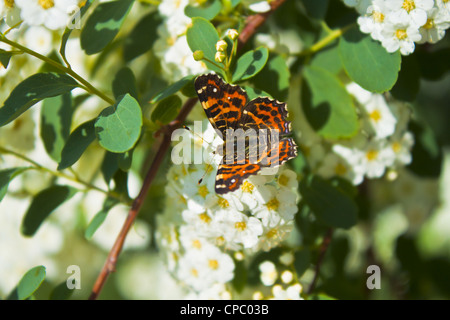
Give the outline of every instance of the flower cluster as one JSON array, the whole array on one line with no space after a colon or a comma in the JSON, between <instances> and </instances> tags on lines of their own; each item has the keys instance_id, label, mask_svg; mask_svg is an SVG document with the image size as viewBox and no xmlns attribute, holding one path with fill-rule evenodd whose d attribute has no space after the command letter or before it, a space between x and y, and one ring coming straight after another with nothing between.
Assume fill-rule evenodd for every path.
<instances>
[{"instance_id":1,"label":"flower cluster","mask_svg":"<svg viewBox=\"0 0 450 320\"><path fill-rule=\"evenodd\" d=\"M196 293L201 294L213 288L226 288L222 286L233 279L235 264L232 257L236 258L233 254L240 253L240 258L259 250L269 250L284 240L293 228L293 220L299 198L297 191L297 176L295 172L282 167L277 174L252 176L243 183L240 189L220 196L215 193L215 173L220 159L213 156L205 160L205 164L195 165L180 164L172 166L168 173L168 184L166 188L168 199L165 211L158 219L158 241L171 273ZM191 143L194 139L194 152L203 152L208 155L222 141L208 122L208 128L201 137L185 132L191 138L179 143ZM211 145L204 146L205 141Z\"/></svg>"},{"instance_id":2,"label":"flower cluster","mask_svg":"<svg viewBox=\"0 0 450 320\"><path fill-rule=\"evenodd\" d=\"M155 55L160 59L164 77L171 82L178 80L183 77L192 74L198 74L206 71L206 65L202 62L195 60L189 47L187 42L186 33L188 27L191 23L191 18L187 17L184 12L185 8L189 4L189 0L163 0L158 7L159 13L163 18L163 22L160 25L157 30L159 37L155 42L153 47Z\"/></svg>"},{"instance_id":3,"label":"flower cluster","mask_svg":"<svg viewBox=\"0 0 450 320\"><path fill-rule=\"evenodd\" d=\"M347 179L355 185L359 185L365 177L370 179L382 177L390 169L394 176L396 170L410 163L412 159L410 151L414 143L413 135L407 128L411 113L408 106L394 101L389 101L382 95L368 92L355 83L351 83L346 87L350 94L354 96L360 119L360 130L354 138L347 140L339 140L332 143L325 141L313 131L306 122L302 124L302 136L300 140L300 145L312 168L315 172L326 178L337 176Z\"/></svg>"},{"instance_id":4,"label":"flower cluster","mask_svg":"<svg viewBox=\"0 0 450 320\"><path fill-rule=\"evenodd\" d=\"M411 54L415 48L415 43L435 43L443 38L445 34L445 30L449 28L450 24L450 3L446 0L344 0L345 4L355 8L361 15L357 21L362 32L370 34L372 38L381 42L388 52L394 52L400 49L401 54L406 55Z\"/></svg>"},{"instance_id":5,"label":"flower cluster","mask_svg":"<svg viewBox=\"0 0 450 320\"><path fill-rule=\"evenodd\" d=\"M13 27L23 21L25 24L33 26L44 26L49 29L54 30L65 28L68 24L72 16L79 8L79 0L6 0L0 2L0 18L4 18L8 26Z\"/></svg>"}]
</instances>

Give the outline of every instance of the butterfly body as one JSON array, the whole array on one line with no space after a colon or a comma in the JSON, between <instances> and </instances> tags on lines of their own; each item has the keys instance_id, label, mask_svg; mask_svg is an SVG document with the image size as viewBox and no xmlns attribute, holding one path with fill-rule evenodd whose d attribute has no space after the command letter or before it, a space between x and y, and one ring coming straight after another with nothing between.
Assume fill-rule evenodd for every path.
<instances>
[{"instance_id":1,"label":"butterfly body","mask_svg":"<svg viewBox=\"0 0 450 320\"><path fill-rule=\"evenodd\" d=\"M292 138L283 136L291 133L290 122L286 120L288 113L286 104L266 97L259 97L250 101L245 91L237 85L232 85L225 82L216 74L212 73L197 77L194 85L203 108L211 124L224 140L223 159L217 170L215 188L216 194L223 194L238 189L245 179L252 175L257 174L263 167L275 167L297 156L297 147Z\"/></svg>"}]
</instances>

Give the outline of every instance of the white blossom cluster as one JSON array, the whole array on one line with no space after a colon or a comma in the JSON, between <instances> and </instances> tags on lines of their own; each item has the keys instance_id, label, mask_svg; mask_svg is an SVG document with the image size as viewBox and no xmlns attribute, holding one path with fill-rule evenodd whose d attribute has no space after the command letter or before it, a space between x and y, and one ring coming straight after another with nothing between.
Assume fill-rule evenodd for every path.
<instances>
[{"instance_id":1,"label":"white blossom cluster","mask_svg":"<svg viewBox=\"0 0 450 320\"><path fill-rule=\"evenodd\" d=\"M300 145L314 172L326 178L337 176L347 179L355 185L361 184L365 177L369 179L380 178L387 172L392 174L391 178L395 178L395 172L400 168L412 162L411 149L414 143L414 136L407 128L411 113L407 105L392 101L388 102L384 95L368 92L355 83L347 85L347 89L354 98L360 118L360 128L356 136L352 139L335 141L331 144L325 141L316 133L311 128L307 122L302 123L302 135L300 139Z\"/></svg>"},{"instance_id":2,"label":"white blossom cluster","mask_svg":"<svg viewBox=\"0 0 450 320\"><path fill-rule=\"evenodd\" d=\"M49 29L54 30L65 28L68 24L72 16L79 8L79 0L5 0L0 2L0 18L4 18L8 26L13 27L20 23L22 21L26 24L32 26L44 26Z\"/></svg>"},{"instance_id":3,"label":"white blossom cluster","mask_svg":"<svg viewBox=\"0 0 450 320\"><path fill-rule=\"evenodd\" d=\"M199 74L207 70L206 66L203 62L194 60L192 53L187 42L186 33L188 27L191 23L191 18L187 17L184 12L185 8L189 4L189 0L162 0L158 8L159 14L163 17L163 21L160 25L157 30L159 37L155 42L153 47L156 57L160 59L163 75L167 81L172 82L176 81L185 76L193 74Z\"/></svg>"},{"instance_id":4,"label":"white blossom cluster","mask_svg":"<svg viewBox=\"0 0 450 320\"><path fill-rule=\"evenodd\" d=\"M166 188L167 200L165 211L158 218L158 226L157 237L161 251L165 256L169 271L179 280L200 297L207 295L217 296L217 290L225 288L225 284L233 279L235 266L233 258L237 252L242 259L247 254L263 250L269 250L285 239L293 228L293 221L299 199L297 191L297 173L282 167L276 175L255 175L247 179L238 190L220 196L215 193L215 176L219 158L213 160L207 160L205 164L195 165L180 164L172 166L168 173L168 184ZM208 128L202 137L191 134L191 139L185 142L191 144L193 139L198 151L209 154L221 141L208 122ZM222 290L220 296L229 297ZM206 140L209 146L203 145ZM198 181L203 177L202 182Z\"/></svg>"},{"instance_id":5,"label":"white blossom cluster","mask_svg":"<svg viewBox=\"0 0 450 320\"><path fill-rule=\"evenodd\" d=\"M361 15L357 21L362 32L370 34L373 39L381 42L388 52L395 52L399 49L402 55L409 55L415 50L415 43L436 43L444 37L446 29L450 27L450 2L447 0L344 0L345 4L356 9Z\"/></svg>"}]
</instances>

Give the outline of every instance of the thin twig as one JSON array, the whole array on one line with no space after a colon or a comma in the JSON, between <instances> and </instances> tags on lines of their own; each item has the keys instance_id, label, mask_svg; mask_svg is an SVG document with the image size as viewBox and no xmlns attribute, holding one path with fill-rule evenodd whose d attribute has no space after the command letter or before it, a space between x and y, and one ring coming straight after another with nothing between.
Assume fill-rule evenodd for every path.
<instances>
[{"instance_id":1,"label":"thin twig","mask_svg":"<svg viewBox=\"0 0 450 320\"><path fill-rule=\"evenodd\" d=\"M308 294L312 294L314 292L320 272L320 269L324 258L332 238L333 232L334 231L331 227L330 229L328 229L320 247L319 256L316 265L315 270L315 274L313 280L310 285L308 292Z\"/></svg>"},{"instance_id":2,"label":"thin twig","mask_svg":"<svg viewBox=\"0 0 450 320\"><path fill-rule=\"evenodd\" d=\"M198 100L197 98L192 98L187 100L174 121L162 129L163 137L157 152L149 169L144 180L143 185L139 194L135 199L124 224L112 248L109 253L105 263L95 283L89 298L91 300L97 299L110 274L115 271L116 264L127 235L137 216L145 198L149 188L170 146L172 133L175 129L180 127ZM239 37L239 46L242 47L255 32L258 27L262 25L269 15L287 0L276 0L271 2L271 11L265 13L252 16L247 20L247 24L244 28Z\"/></svg>"}]
</instances>

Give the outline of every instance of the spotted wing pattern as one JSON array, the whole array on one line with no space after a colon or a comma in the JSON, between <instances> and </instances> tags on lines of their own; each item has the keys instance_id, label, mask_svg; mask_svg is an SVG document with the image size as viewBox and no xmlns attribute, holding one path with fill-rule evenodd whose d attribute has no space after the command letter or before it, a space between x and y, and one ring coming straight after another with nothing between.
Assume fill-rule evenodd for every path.
<instances>
[{"instance_id":1,"label":"spotted wing pattern","mask_svg":"<svg viewBox=\"0 0 450 320\"><path fill-rule=\"evenodd\" d=\"M220 131L223 138L225 135L225 130L229 128L235 129L238 121L241 117L242 111L247 102L248 98L246 92L238 86L231 85L224 82L217 74L211 73L210 74L202 75L196 78L195 83L195 87L198 96L206 115L215 129Z\"/></svg>"},{"instance_id":2,"label":"spotted wing pattern","mask_svg":"<svg viewBox=\"0 0 450 320\"><path fill-rule=\"evenodd\" d=\"M231 191L237 190L246 178L257 173L264 167L275 167L297 156L297 146L292 138L283 136L291 133L291 124L286 119L288 115L286 104L266 97L260 97L247 102L248 98L246 92L238 86L227 84L217 75L212 73L197 77L195 81L195 88L203 108L213 127L221 133L225 143L226 141L226 129L256 130L265 129L267 133L262 144L260 135L257 148L249 146L245 151L245 159L238 158L237 152L228 158L235 160L228 164L226 150L224 153L223 160L217 169L215 189L217 194L224 194ZM277 133L277 143L271 143L273 131ZM257 157L251 157L252 152L257 152Z\"/></svg>"}]
</instances>

